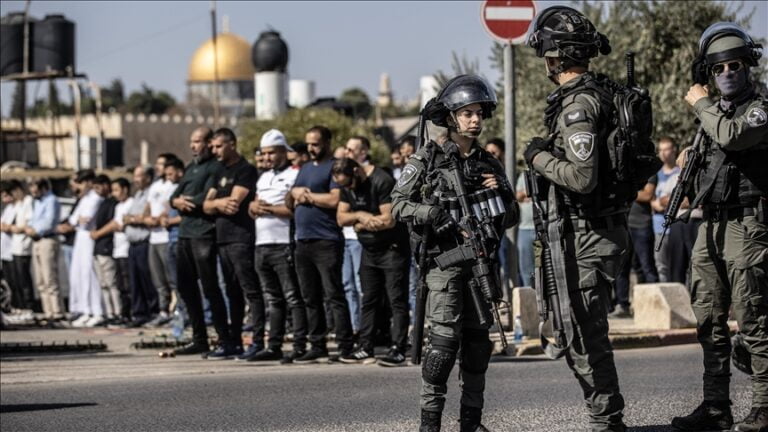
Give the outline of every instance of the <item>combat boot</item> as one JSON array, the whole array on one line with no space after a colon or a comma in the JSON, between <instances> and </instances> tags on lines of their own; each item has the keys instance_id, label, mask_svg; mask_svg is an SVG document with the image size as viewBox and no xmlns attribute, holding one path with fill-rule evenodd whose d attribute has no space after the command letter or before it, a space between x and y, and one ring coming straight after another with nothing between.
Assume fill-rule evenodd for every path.
<instances>
[{"instance_id":1,"label":"combat boot","mask_svg":"<svg viewBox=\"0 0 768 432\"><path fill-rule=\"evenodd\" d=\"M441 428L441 413L423 410L421 412L421 424L419 432L440 432Z\"/></svg>"},{"instance_id":2,"label":"combat boot","mask_svg":"<svg viewBox=\"0 0 768 432\"><path fill-rule=\"evenodd\" d=\"M488 432L490 431L481 424L482 409L461 405L460 412L460 432Z\"/></svg>"},{"instance_id":3,"label":"combat boot","mask_svg":"<svg viewBox=\"0 0 768 432\"><path fill-rule=\"evenodd\" d=\"M744 420L734 425L731 431L736 432L764 432L768 431L768 407L753 407L751 411Z\"/></svg>"},{"instance_id":4,"label":"combat boot","mask_svg":"<svg viewBox=\"0 0 768 432\"><path fill-rule=\"evenodd\" d=\"M671 423L675 430L682 431L729 431L733 423L733 418L730 406L730 401L709 401L705 400L688 416L673 418Z\"/></svg>"}]
</instances>

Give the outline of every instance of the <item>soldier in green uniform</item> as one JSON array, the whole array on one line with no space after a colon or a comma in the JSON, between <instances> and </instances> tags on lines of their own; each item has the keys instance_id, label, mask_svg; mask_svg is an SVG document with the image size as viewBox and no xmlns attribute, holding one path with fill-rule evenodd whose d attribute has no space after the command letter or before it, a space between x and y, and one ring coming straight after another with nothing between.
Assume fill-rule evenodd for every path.
<instances>
[{"instance_id":1,"label":"soldier in green uniform","mask_svg":"<svg viewBox=\"0 0 768 432\"><path fill-rule=\"evenodd\" d=\"M615 279L624 263L629 243L626 221L627 205L637 194L631 187L618 188L610 187L610 163L606 141L610 127L609 108L598 96L595 89L604 77L589 71L590 58L610 53L609 41L579 12L569 7L553 6L540 12L532 23L527 44L536 50L536 55L545 59L549 79L559 86L548 98L545 121L550 133L547 139L535 137L528 145L523 155L528 163L554 185L564 226L563 241L574 337L564 356L582 388L593 431L625 431L623 420L624 400L620 392L612 347L608 337L607 308Z\"/></svg>"},{"instance_id":2,"label":"soldier in green uniform","mask_svg":"<svg viewBox=\"0 0 768 432\"><path fill-rule=\"evenodd\" d=\"M706 136L703 150L703 164L694 183L697 190L691 207L703 206L705 215L692 252L691 301L697 321L697 335L704 352L703 403L688 416L674 418L672 424L677 430L692 431L706 430L757 431L768 430L768 225L768 169L768 102L759 95L750 79L749 68L757 66L761 53L760 48L743 29L733 23L718 23L709 27L700 38L698 58L694 65L694 81L705 84L712 77L721 97L717 102L709 98L707 87L695 83L689 90L684 100L692 106ZM729 396L731 342L727 320L731 307L748 354L752 372L752 409L743 421L733 425Z\"/></svg>"},{"instance_id":3,"label":"soldier in green uniform","mask_svg":"<svg viewBox=\"0 0 768 432\"><path fill-rule=\"evenodd\" d=\"M414 236L429 230L430 234L425 248L428 256L426 268L422 268L428 290L425 316L430 322L429 337L422 368L421 409L421 432L435 432L440 430L448 378L458 356L460 363L461 408L460 415L460 431L465 432L485 431L481 423L485 375L493 346L489 338L488 325L481 325L476 311L472 306L467 287L473 272L464 266L449 267L441 270L432 259L441 253L454 249L463 241L455 223L462 217L456 207L456 195L449 172L452 166L451 158L458 157L467 191L487 198L492 195L496 205L493 220L497 234L518 221L518 210L511 186L499 162L479 145L477 139L481 132L483 120L491 117L497 101L493 87L482 78L470 75L461 75L448 82L438 95L426 105L422 114L436 125L448 128L448 136L439 143L431 141L412 155L392 193L393 213L397 219L408 223Z\"/></svg>"}]
</instances>

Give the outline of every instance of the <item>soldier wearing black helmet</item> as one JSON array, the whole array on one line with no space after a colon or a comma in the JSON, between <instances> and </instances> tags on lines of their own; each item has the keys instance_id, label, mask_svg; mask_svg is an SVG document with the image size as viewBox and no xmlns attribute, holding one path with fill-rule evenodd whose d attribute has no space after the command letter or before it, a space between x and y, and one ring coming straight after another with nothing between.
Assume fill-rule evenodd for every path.
<instances>
[{"instance_id":1,"label":"soldier wearing black helmet","mask_svg":"<svg viewBox=\"0 0 768 432\"><path fill-rule=\"evenodd\" d=\"M581 385L589 413L591 431L624 431L626 427L623 422L624 400L620 392L612 348L608 335L607 305L614 281L625 260L629 242L626 224L627 201L634 199L635 190L615 190L609 186L610 162L606 149L607 134L611 130L609 106L599 97L599 89L607 78L589 71L590 60L599 54L608 55L611 50L608 39L596 30L592 23L579 12L569 7L553 6L540 12L531 24L527 44L536 50L536 55L545 60L549 79L559 87L549 95L545 119L549 134L547 138L534 138L527 146L524 156L529 165L550 182L549 199L560 202L559 209L564 231L562 235L568 293L573 331L572 341L557 354L564 355Z\"/></svg>"},{"instance_id":2,"label":"soldier wearing black helmet","mask_svg":"<svg viewBox=\"0 0 768 432\"><path fill-rule=\"evenodd\" d=\"M688 416L673 418L672 425L678 430L688 431L701 430L761 431L768 430L768 173L765 166L768 156L768 103L756 90L748 69L758 65L761 49L743 29L734 23L720 22L709 27L701 36L698 56L692 67L694 83L684 99L693 109L706 135L702 149L703 163L695 181L696 191L691 207L703 206L705 216L692 251L691 302L697 321L698 338L704 352L703 403ZM752 374L752 409L745 419L734 425L729 398L731 341L728 324L729 308L738 324L740 335L734 339L734 362L737 367ZM710 99L707 85L712 78L721 96L717 101Z\"/></svg>"},{"instance_id":3,"label":"soldier wearing black helmet","mask_svg":"<svg viewBox=\"0 0 768 432\"><path fill-rule=\"evenodd\" d=\"M448 135L438 143L431 141L417 150L408 161L392 193L393 213L398 220L409 223L413 236L428 230L431 234L425 245L428 259L425 268L421 268L428 288L426 315L430 323L429 339L423 361L421 399L421 432L434 432L440 430L448 378L459 355L461 395L460 428L462 432L484 431L481 421L485 376L493 346L489 338L488 326L481 325L468 294L467 284L472 275L470 269L458 266L441 270L431 258L453 249L462 241L455 225L460 217L455 207L456 195L449 172L457 155L467 190L497 197L503 204L498 216L493 218L497 232L516 223L518 212L512 189L500 163L479 145L477 139L481 132L483 120L491 117L497 103L495 92L487 81L477 76L461 75L448 82L438 95L425 106L421 116L448 130Z\"/></svg>"}]
</instances>

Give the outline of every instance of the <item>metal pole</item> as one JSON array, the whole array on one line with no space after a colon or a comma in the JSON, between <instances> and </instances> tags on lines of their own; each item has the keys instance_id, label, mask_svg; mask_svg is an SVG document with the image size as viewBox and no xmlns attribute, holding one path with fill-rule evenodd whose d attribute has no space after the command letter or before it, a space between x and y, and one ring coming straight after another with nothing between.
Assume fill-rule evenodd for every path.
<instances>
[{"instance_id":1,"label":"metal pole","mask_svg":"<svg viewBox=\"0 0 768 432\"><path fill-rule=\"evenodd\" d=\"M100 87L95 83L91 81L89 84L94 95L96 111L95 113L99 135L97 141L97 170L103 170L105 163L104 138L104 133L102 119L102 101Z\"/></svg>"},{"instance_id":2,"label":"metal pole","mask_svg":"<svg viewBox=\"0 0 768 432\"><path fill-rule=\"evenodd\" d=\"M72 98L74 110L75 123L74 148L75 159L74 164L75 171L79 171L81 169L80 150L80 130L81 108L81 92L78 81L73 80L69 80L68 83L72 91Z\"/></svg>"},{"instance_id":3,"label":"metal pole","mask_svg":"<svg viewBox=\"0 0 768 432\"><path fill-rule=\"evenodd\" d=\"M212 38L213 47L214 67L213 97L214 119L214 128L218 130L219 124L220 111L219 102L219 81L218 60L217 49L216 8L216 0L211 1Z\"/></svg>"},{"instance_id":4,"label":"metal pole","mask_svg":"<svg viewBox=\"0 0 768 432\"><path fill-rule=\"evenodd\" d=\"M26 0L25 5L23 24L23 74L26 76L29 72L29 46L30 42L29 31L29 11L31 3L31 0ZM26 80L21 80L21 99L22 103L21 116L22 140L22 158L23 162L27 163L27 143L28 137L27 132L26 119L27 115L26 110Z\"/></svg>"}]
</instances>

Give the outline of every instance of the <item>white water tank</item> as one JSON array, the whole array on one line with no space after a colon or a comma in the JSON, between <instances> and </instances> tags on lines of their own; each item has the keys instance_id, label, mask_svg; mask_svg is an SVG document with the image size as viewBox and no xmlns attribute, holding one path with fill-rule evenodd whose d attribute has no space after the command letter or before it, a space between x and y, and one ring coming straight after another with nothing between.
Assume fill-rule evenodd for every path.
<instances>
[{"instance_id":1,"label":"white water tank","mask_svg":"<svg viewBox=\"0 0 768 432\"><path fill-rule=\"evenodd\" d=\"M286 111L287 107L287 77L285 73L274 71L265 71L255 73L255 116L257 120L269 120L273 119Z\"/></svg>"},{"instance_id":2,"label":"white water tank","mask_svg":"<svg viewBox=\"0 0 768 432\"><path fill-rule=\"evenodd\" d=\"M430 75L426 76L422 76L420 79L420 87L419 98L420 108L423 108L428 101L437 95L438 91L438 83L434 76Z\"/></svg>"},{"instance_id":3,"label":"white water tank","mask_svg":"<svg viewBox=\"0 0 768 432\"><path fill-rule=\"evenodd\" d=\"M312 103L315 99L315 82L310 80L293 79L289 81L289 105L296 108L303 108Z\"/></svg>"}]
</instances>

